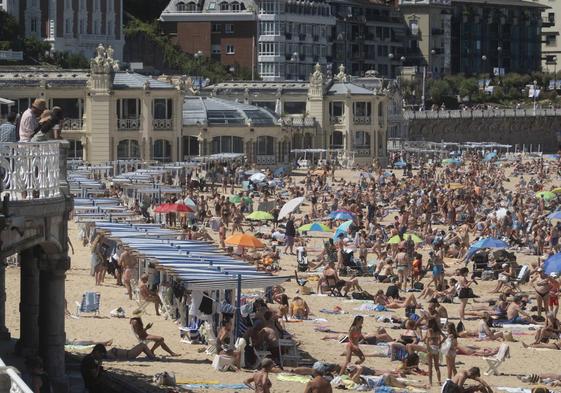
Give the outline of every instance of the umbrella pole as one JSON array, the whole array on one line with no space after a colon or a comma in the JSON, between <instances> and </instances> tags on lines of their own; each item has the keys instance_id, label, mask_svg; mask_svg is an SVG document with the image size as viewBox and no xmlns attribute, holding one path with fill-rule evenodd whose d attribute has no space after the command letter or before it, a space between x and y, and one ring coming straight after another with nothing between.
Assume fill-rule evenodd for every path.
<instances>
[{"instance_id":1,"label":"umbrella pole","mask_svg":"<svg viewBox=\"0 0 561 393\"><path fill-rule=\"evenodd\" d=\"M240 332L240 324L241 314L240 310L241 306L241 300L242 282L242 278L241 274L238 274L237 281L237 290L236 309L235 330L235 335L236 339L239 338Z\"/></svg>"}]
</instances>

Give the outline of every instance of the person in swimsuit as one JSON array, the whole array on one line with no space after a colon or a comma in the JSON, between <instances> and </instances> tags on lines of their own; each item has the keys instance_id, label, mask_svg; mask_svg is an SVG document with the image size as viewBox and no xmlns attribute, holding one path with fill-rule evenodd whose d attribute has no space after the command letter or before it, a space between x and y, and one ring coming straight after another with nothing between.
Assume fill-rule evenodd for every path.
<instances>
[{"instance_id":1,"label":"person in swimsuit","mask_svg":"<svg viewBox=\"0 0 561 393\"><path fill-rule=\"evenodd\" d=\"M105 359L110 360L133 360L137 358L140 354L144 353L149 360L154 360L157 358L145 343L140 343L128 350L119 348L112 348L105 354Z\"/></svg>"},{"instance_id":2,"label":"person in swimsuit","mask_svg":"<svg viewBox=\"0 0 561 393\"><path fill-rule=\"evenodd\" d=\"M550 286L548 278L545 275L542 268L538 268L537 271L538 276L534 279L533 286L535 290L538 310L538 316L542 317L541 316L542 310L545 310L546 314L549 310L549 298Z\"/></svg>"},{"instance_id":3,"label":"person in swimsuit","mask_svg":"<svg viewBox=\"0 0 561 393\"><path fill-rule=\"evenodd\" d=\"M429 319L427 324L428 330L425 337L426 348L428 355L429 379L429 383L432 387L433 381L433 377L432 368L434 363L434 368L436 372L437 376L438 383L441 384L440 361L440 348L443 338L447 338L443 334L436 319Z\"/></svg>"},{"instance_id":4,"label":"person in swimsuit","mask_svg":"<svg viewBox=\"0 0 561 393\"><path fill-rule=\"evenodd\" d=\"M256 372L249 378L244 381L244 384L248 386L250 389L255 391L255 393L270 393L271 391L272 384L269 378L269 374L274 366L274 362L270 359L265 359L261 362L260 369ZM253 382L253 386L251 385Z\"/></svg>"},{"instance_id":5,"label":"person in swimsuit","mask_svg":"<svg viewBox=\"0 0 561 393\"><path fill-rule=\"evenodd\" d=\"M124 246L121 254L119 260L119 264L121 265L121 269L124 270L122 280L125 287L126 287L129 300L132 300L132 290L131 281L133 277L134 272L137 267L137 261L136 257L132 255L128 247Z\"/></svg>"},{"instance_id":6,"label":"person in swimsuit","mask_svg":"<svg viewBox=\"0 0 561 393\"><path fill-rule=\"evenodd\" d=\"M342 375L345 371L348 365L351 361L353 355L357 355L359 359L354 363L358 365L365 361L365 357L359 346L359 342L364 338L362 333L362 329L364 318L360 315L355 317L349 330L348 336L349 340L346 347L345 356L345 360L341 367L340 375Z\"/></svg>"},{"instance_id":7,"label":"person in swimsuit","mask_svg":"<svg viewBox=\"0 0 561 393\"><path fill-rule=\"evenodd\" d=\"M521 310L521 305L522 297L518 296L514 296L513 300L510 304L507 309L507 323L512 324L529 324L534 322L530 315Z\"/></svg>"},{"instance_id":8,"label":"person in swimsuit","mask_svg":"<svg viewBox=\"0 0 561 393\"><path fill-rule=\"evenodd\" d=\"M303 320L308 319L310 310L306 302L299 296L295 296L292 301L290 307L290 314L291 318L296 319Z\"/></svg>"},{"instance_id":9,"label":"person in swimsuit","mask_svg":"<svg viewBox=\"0 0 561 393\"><path fill-rule=\"evenodd\" d=\"M234 366L238 369L242 366L240 365L241 359L241 352L235 351L231 348L232 326L232 319L225 320L225 318L222 322L222 326L218 334L216 341L216 346L218 353L231 357L234 361Z\"/></svg>"},{"instance_id":10,"label":"person in swimsuit","mask_svg":"<svg viewBox=\"0 0 561 393\"><path fill-rule=\"evenodd\" d=\"M456 358L458 342L458 335L454 323L450 322L447 325L447 336L445 344L447 351L445 354L446 363L447 367L447 378L450 379L457 373L456 364Z\"/></svg>"},{"instance_id":11,"label":"person in swimsuit","mask_svg":"<svg viewBox=\"0 0 561 393\"><path fill-rule=\"evenodd\" d=\"M175 353L167 346L163 337L150 334L146 331L152 327L152 323L148 323L145 327L141 318L143 311L140 309L136 309L138 310L133 311L133 317L129 320L132 329L135 335L139 341L150 341L155 342L151 349L151 352L154 353L157 348L161 346L162 348L172 356L179 356Z\"/></svg>"},{"instance_id":12,"label":"person in swimsuit","mask_svg":"<svg viewBox=\"0 0 561 393\"><path fill-rule=\"evenodd\" d=\"M546 315L545 325L539 328L536 334L534 344L536 344L544 342L548 342L549 339L558 339L560 335L561 331L561 325L559 321L555 316L555 312L551 311Z\"/></svg>"}]
</instances>

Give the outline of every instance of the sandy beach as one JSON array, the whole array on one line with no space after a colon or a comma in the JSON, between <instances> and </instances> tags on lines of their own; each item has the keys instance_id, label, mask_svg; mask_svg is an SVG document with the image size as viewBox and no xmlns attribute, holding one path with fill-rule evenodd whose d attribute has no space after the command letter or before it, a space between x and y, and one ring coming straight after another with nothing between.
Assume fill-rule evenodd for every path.
<instances>
[{"instance_id":1,"label":"sandy beach","mask_svg":"<svg viewBox=\"0 0 561 393\"><path fill-rule=\"evenodd\" d=\"M93 290L101 292L101 317L83 315L80 319L66 318L66 340L113 340L113 346L120 348L130 348L138 342L130 330L128 317L136 307L136 302L128 300L124 287L117 286L113 277L107 276L104 286L95 287L90 271L90 246L83 247L78 238L77 224L70 222L69 233L75 252L72 257L72 265L66 276L66 297L70 312L75 312L75 301L80 300L83 292ZM287 324L286 328L300 344L300 349L308 353L313 359L340 363L343 359L344 344L340 344L337 339L323 339L327 336L341 336L347 332L354 315L365 314L364 333L374 333L376 328L385 325L376 321L374 315L396 315L404 318L404 309L380 313L357 311L362 302L328 296L308 295L303 297L309 305L313 313L312 320ZM202 383L206 381L226 383L240 383L251 374L247 371L221 373L214 370L210 364L212 359L198 350L205 347L180 342L178 326L171 321L155 315L153 307L148 307L143 321L153 323L152 332L165 338L172 350L179 353L179 357L168 357L160 350L155 354L162 357L160 361L141 360L137 361L106 362L104 367L118 373L134 373L143 374L149 379L158 372L171 371L175 373L178 383ZM517 380L516 376L532 373L558 372L561 364L561 350L525 349L519 343L509 343L511 356L499 369L504 375L483 377L494 387L531 387ZM19 307L20 276L18 267L8 267L6 275L7 297L6 309L7 325L13 337L19 337ZM399 362L392 362L386 357L368 357L376 351L365 345L361 345L367 357L365 365L376 370L394 370ZM300 383L278 381L274 373L271 377L273 392L303 392L305 384ZM457 360L458 370L476 366L486 370L486 361L479 357L458 355ZM482 302L495 298L489 292L496 285L495 281L480 281L473 291L481 296L477 301ZM385 289L387 284L376 283L372 277L360 277L360 285L369 292L374 293L379 289ZM296 266L296 256L282 255L281 264L281 274L292 274ZM499 342L477 342L473 339L462 339L458 341L462 345L472 344L484 348L498 348ZM121 319L109 317L109 311L121 306L126 310L127 318ZM298 286L293 280L285 284L286 292L290 298L297 293ZM538 257L517 254L519 265L536 261ZM450 316L458 316L458 299L452 304L445 304ZM513 338L529 343L533 341L533 331L523 335L515 334ZM320 313L320 309L332 310L337 305L345 313L336 315ZM337 178L357 176L357 172L337 171ZM338 333L328 334L315 331L318 326L327 327ZM452 267L460 267L464 264L447 258L446 263ZM466 321L467 329L475 329L478 321ZM400 330L387 330L392 337L398 337ZM440 387L435 383L429 392L440 392ZM427 383L427 377L409 377L413 379ZM420 251L426 259L429 248L425 247ZM225 390L208 389L196 391L216 392ZM443 365L441 371L445 381L446 369ZM88 350L74 352L86 355ZM325 321L314 321L313 319L325 319ZM315 290L315 281L310 286ZM529 288L526 283L522 289ZM146 381L139 378L139 383ZM371 253L369 259L374 257Z\"/></svg>"}]
</instances>

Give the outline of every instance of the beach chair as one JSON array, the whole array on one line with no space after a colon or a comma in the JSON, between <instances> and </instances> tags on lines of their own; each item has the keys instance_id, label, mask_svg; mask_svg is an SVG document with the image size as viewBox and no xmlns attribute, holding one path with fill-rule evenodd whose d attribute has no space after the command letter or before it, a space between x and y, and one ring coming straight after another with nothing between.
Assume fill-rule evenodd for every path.
<instances>
[{"instance_id":1,"label":"beach chair","mask_svg":"<svg viewBox=\"0 0 561 393\"><path fill-rule=\"evenodd\" d=\"M296 250L296 255L298 267L298 271L303 272L307 271L309 266L307 256L304 247L298 247Z\"/></svg>"},{"instance_id":2,"label":"beach chair","mask_svg":"<svg viewBox=\"0 0 561 393\"><path fill-rule=\"evenodd\" d=\"M82 296L81 302L75 302L76 306L76 312L75 316L79 318L81 313L94 313L95 316L99 316L100 312L99 307L100 309L100 293L94 292L85 292Z\"/></svg>"},{"instance_id":3,"label":"beach chair","mask_svg":"<svg viewBox=\"0 0 561 393\"><path fill-rule=\"evenodd\" d=\"M342 293L341 292L341 287L333 276L329 276L331 277L326 277L326 279L325 283L326 283L325 287L330 291L330 295L333 296L339 297L343 297Z\"/></svg>"},{"instance_id":4,"label":"beach chair","mask_svg":"<svg viewBox=\"0 0 561 393\"><path fill-rule=\"evenodd\" d=\"M278 342L279 342L280 366L283 367L286 365L293 367L299 367L300 355L295 341L291 339L279 339Z\"/></svg>"},{"instance_id":5,"label":"beach chair","mask_svg":"<svg viewBox=\"0 0 561 393\"><path fill-rule=\"evenodd\" d=\"M488 363L488 368L484 375L499 375L498 369L505 360L510 357L510 353L508 344L502 343L497 354L492 357L486 357L482 358Z\"/></svg>"},{"instance_id":6,"label":"beach chair","mask_svg":"<svg viewBox=\"0 0 561 393\"><path fill-rule=\"evenodd\" d=\"M161 303L160 309L164 317L164 319L168 319L175 320L174 314L174 310L173 305L168 302L172 297L172 288L168 286L160 285L158 292L158 295L160 299Z\"/></svg>"}]
</instances>

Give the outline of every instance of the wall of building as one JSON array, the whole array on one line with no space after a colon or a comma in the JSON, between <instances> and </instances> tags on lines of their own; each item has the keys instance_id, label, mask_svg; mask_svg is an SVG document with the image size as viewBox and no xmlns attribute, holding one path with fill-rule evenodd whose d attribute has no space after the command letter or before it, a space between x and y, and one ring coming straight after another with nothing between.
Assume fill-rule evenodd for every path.
<instances>
[{"instance_id":1,"label":"wall of building","mask_svg":"<svg viewBox=\"0 0 561 393\"><path fill-rule=\"evenodd\" d=\"M509 118L499 117L495 118L457 119L409 119L408 124L409 139L439 142L443 141L450 142L494 142L504 144L534 146L534 150L539 144L545 152L553 153L558 150L558 139L561 135L561 117L538 117L530 116L525 118L521 117Z\"/></svg>"}]
</instances>

